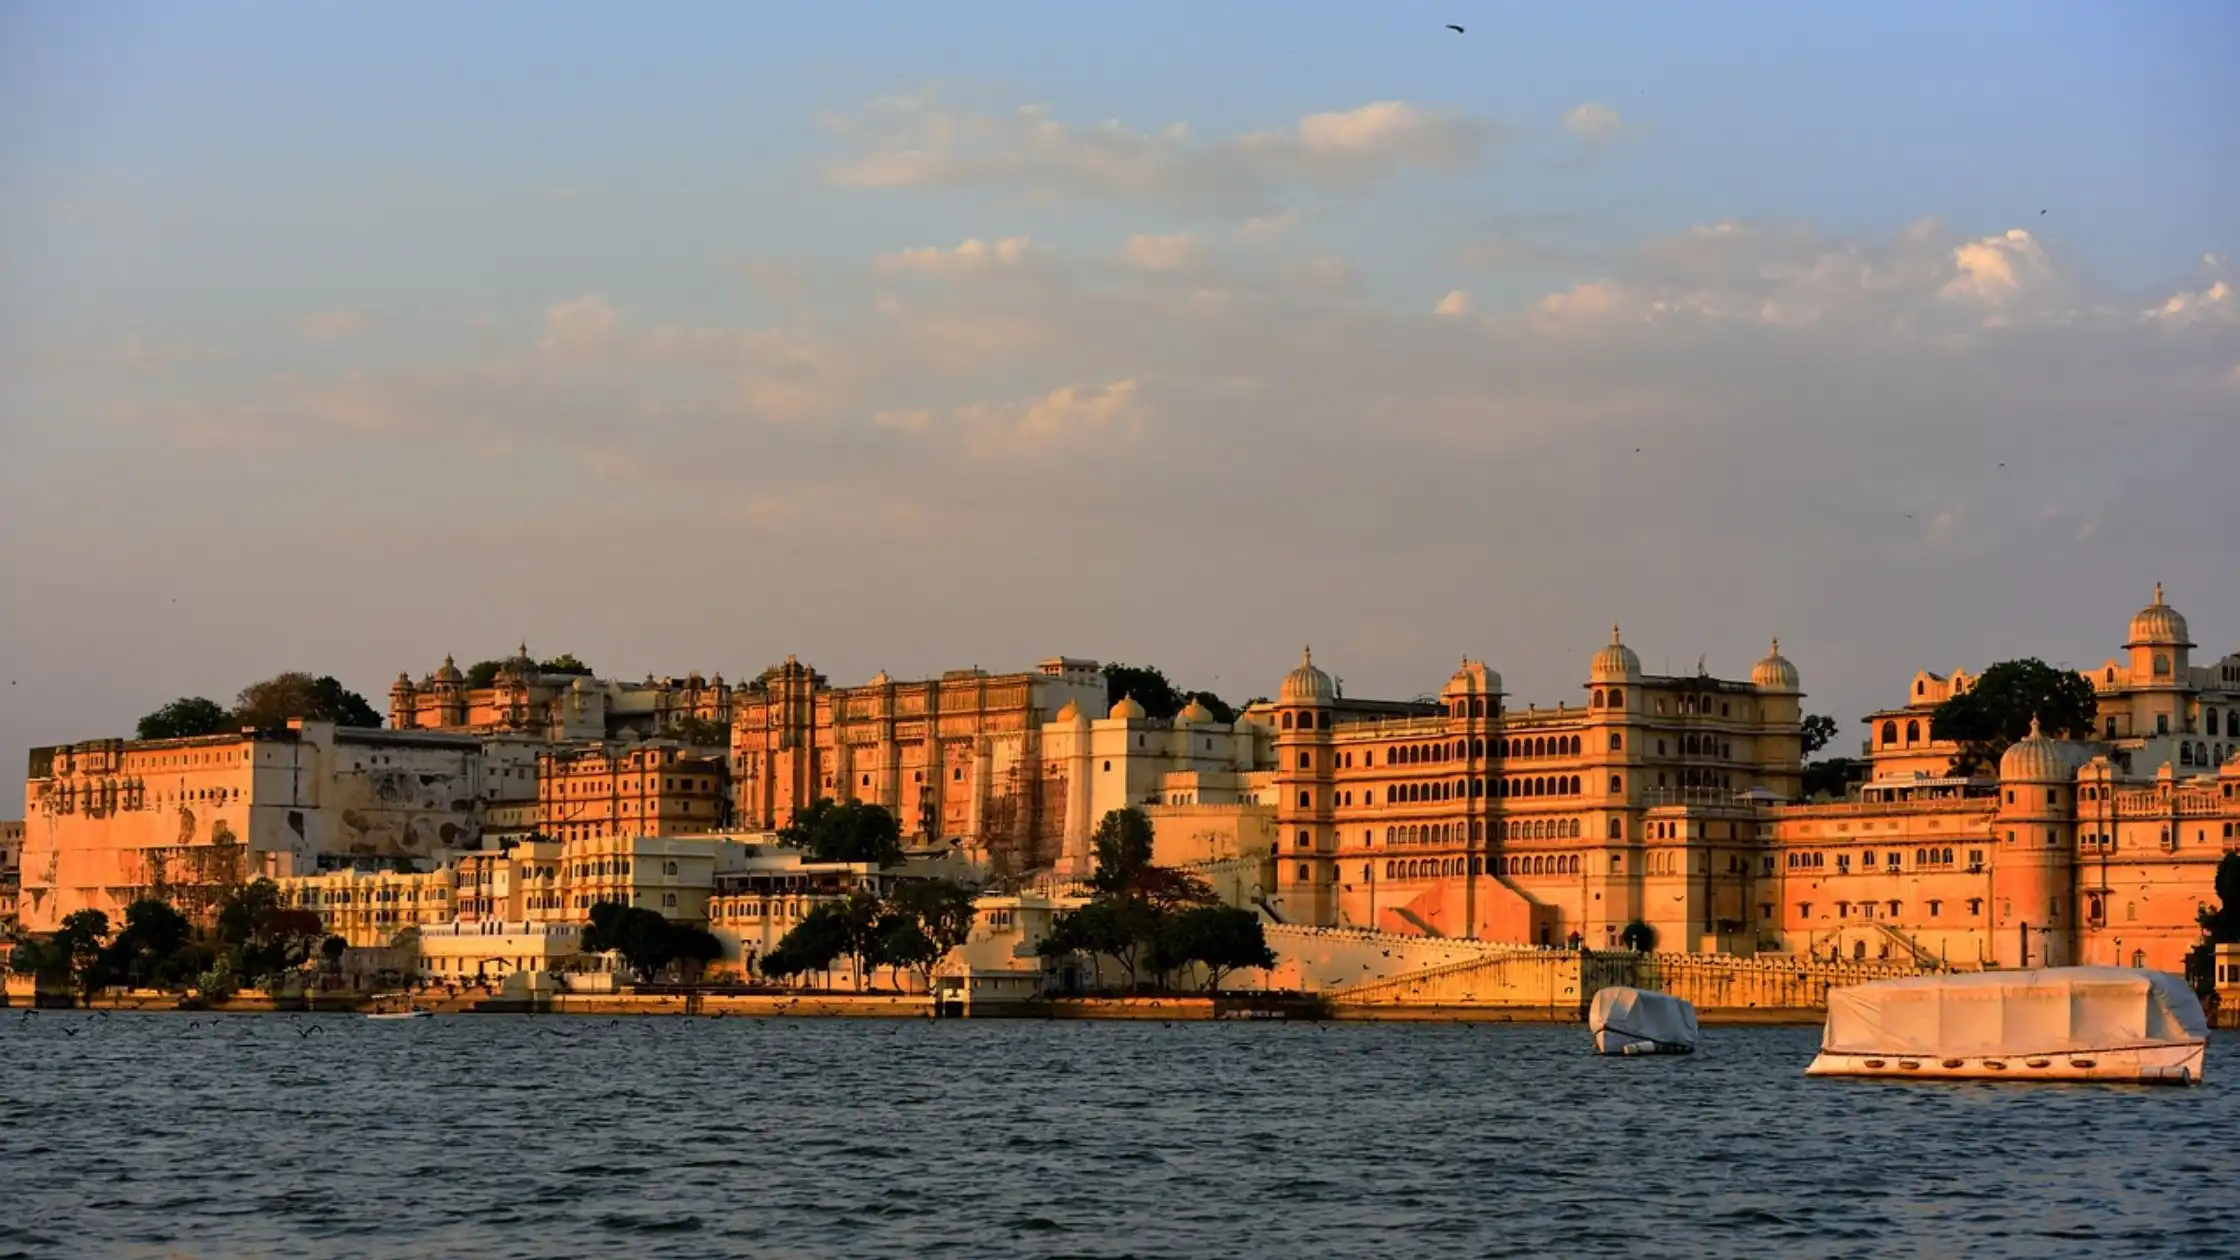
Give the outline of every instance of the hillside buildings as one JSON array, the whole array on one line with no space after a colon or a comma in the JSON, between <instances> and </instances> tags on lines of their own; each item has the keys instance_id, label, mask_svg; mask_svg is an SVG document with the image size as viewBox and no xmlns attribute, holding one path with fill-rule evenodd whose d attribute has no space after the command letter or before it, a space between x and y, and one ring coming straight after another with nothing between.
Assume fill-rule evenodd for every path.
<instances>
[{"instance_id":1,"label":"hillside buildings","mask_svg":"<svg viewBox=\"0 0 2240 1260\"><path fill-rule=\"evenodd\" d=\"M1518 704L1489 664L1467 657L1427 702L1348 698L1308 652L1274 690L1226 723L1198 702L1160 720L1129 696L1110 696L1097 662L1057 655L1013 674L959 669L936 678L838 687L793 656L739 686L697 677L626 685L538 668L522 650L476 688L451 663L392 692L393 730L354 730L317 722L174 741L103 740L32 751L20 864L21 927L45 932L80 907L120 914L137 896L160 895L198 912L239 881L268 874L357 948L390 948L409 935L422 966L460 977L504 966L574 967L577 931L596 902L619 901L712 927L742 969L821 899L880 883L885 872L819 867L771 842L798 809L818 799L869 801L893 810L916 861L991 879L1012 911L1065 904L1092 869L1091 835L1109 810L1142 807L1154 824L1156 861L1204 877L1225 900L1297 927L1608 949L1646 933L1660 950L1970 967L2081 962L2180 968L2222 856L2240 849L2240 653L2196 664L2189 626L2158 590L2129 626L2119 655L2086 671L2101 705L2089 741L2032 734L1987 771L1960 777L1928 728L1937 702L1974 684L1968 673L1915 675L1904 703L1869 717L1870 779L1847 801L1803 801L1803 676L1776 642L1742 677L1649 674L1619 633L1585 651L1577 701Z\"/></svg>"}]
</instances>

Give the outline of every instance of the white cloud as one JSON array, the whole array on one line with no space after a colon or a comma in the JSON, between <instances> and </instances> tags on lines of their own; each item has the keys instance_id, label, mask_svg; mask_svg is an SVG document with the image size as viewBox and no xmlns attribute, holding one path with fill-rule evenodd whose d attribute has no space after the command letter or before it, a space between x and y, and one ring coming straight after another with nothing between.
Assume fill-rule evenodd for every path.
<instances>
[{"instance_id":1,"label":"white cloud","mask_svg":"<svg viewBox=\"0 0 2240 1260\"><path fill-rule=\"evenodd\" d=\"M878 100L856 117L834 120L838 129L858 142L859 152L829 168L835 183L862 188L950 187L1012 183L1047 197L1128 199L1183 207L1264 206L1284 187L1355 191L1408 168L1459 169L1480 157L1497 136L1489 124L1397 101L1372 102L1349 110L1308 114L1290 127L1202 143L1182 124L1144 132L1114 120L1095 127L1068 126L1037 105L1006 113L961 111L928 96Z\"/></svg>"},{"instance_id":2,"label":"white cloud","mask_svg":"<svg viewBox=\"0 0 2240 1260\"><path fill-rule=\"evenodd\" d=\"M881 257L876 264L877 270L887 273L912 273L947 279L957 279L1028 267L1034 260L1033 246L1027 237L1009 237L992 240L967 239L954 248L925 247L908 249Z\"/></svg>"},{"instance_id":3,"label":"white cloud","mask_svg":"<svg viewBox=\"0 0 2240 1260\"><path fill-rule=\"evenodd\" d=\"M549 353L579 352L595 348L605 343L620 323L620 315L602 299L590 294L549 307L545 314L542 348Z\"/></svg>"},{"instance_id":4,"label":"white cloud","mask_svg":"<svg viewBox=\"0 0 2240 1260\"><path fill-rule=\"evenodd\" d=\"M1007 406L970 405L956 411L957 419L966 427L968 450L981 459L1039 458L1067 450L1107 451L1135 442L1141 435L1146 415L1135 380L1119 380L1097 389L1060 388L1040 397Z\"/></svg>"},{"instance_id":5,"label":"white cloud","mask_svg":"<svg viewBox=\"0 0 2240 1260\"><path fill-rule=\"evenodd\" d=\"M1129 237L1121 251L1120 259L1124 265L1141 271L1156 272L1181 272L1198 270L1204 263L1207 255L1206 243L1200 238L1188 232L1163 235L1137 235Z\"/></svg>"},{"instance_id":6,"label":"white cloud","mask_svg":"<svg viewBox=\"0 0 2240 1260\"><path fill-rule=\"evenodd\" d=\"M1461 290L1451 290L1436 305L1433 313L1438 316L1447 317L1459 317L1469 315L1473 309L1472 299L1469 294Z\"/></svg>"},{"instance_id":7,"label":"white cloud","mask_svg":"<svg viewBox=\"0 0 2240 1260\"><path fill-rule=\"evenodd\" d=\"M1603 104L1590 102L1577 106L1566 113L1562 121L1566 130L1591 144L1601 144L1617 137L1625 130L1625 122L1616 110Z\"/></svg>"},{"instance_id":8,"label":"white cloud","mask_svg":"<svg viewBox=\"0 0 2240 1260\"><path fill-rule=\"evenodd\" d=\"M295 322L296 331L307 340L318 342L329 342L347 338L365 330L370 324L370 317L361 311L336 309L303 316Z\"/></svg>"}]
</instances>

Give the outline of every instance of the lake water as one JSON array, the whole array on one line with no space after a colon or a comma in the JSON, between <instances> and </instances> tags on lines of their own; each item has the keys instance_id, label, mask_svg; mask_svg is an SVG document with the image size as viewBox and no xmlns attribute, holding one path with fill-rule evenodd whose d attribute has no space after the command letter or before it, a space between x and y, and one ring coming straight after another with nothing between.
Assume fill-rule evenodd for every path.
<instances>
[{"instance_id":1,"label":"lake water","mask_svg":"<svg viewBox=\"0 0 2240 1260\"><path fill-rule=\"evenodd\" d=\"M2229 1033L2211 1045L2207 1087L2173 1089L1805 1081L1817 1029L1711 1028L1693 1058L1597 1059L1582 1027L508 1017L372 1022L353 1016L208 1016L0 1011L0 1255L169 1257L918 1256L2240 1256L2240 1056Z\"/></svg>"}]
</instances>

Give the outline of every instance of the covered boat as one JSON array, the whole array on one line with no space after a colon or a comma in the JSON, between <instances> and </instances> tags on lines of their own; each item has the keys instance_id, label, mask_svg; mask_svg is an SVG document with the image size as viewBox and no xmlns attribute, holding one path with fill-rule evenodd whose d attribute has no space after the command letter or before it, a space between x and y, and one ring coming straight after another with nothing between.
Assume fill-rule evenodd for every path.
<instances>
[{"instance_id":1,"label":"covered boat","mask_svg":"<svg viewBox=\"0 0 2240 1260\"><path fill-rule=\"evenodd\" d=\"M1599 1054L1675 1054L1692 1052L1698 1038L1698 1017L1691 1003L1665 994L1626 987L1611 987L1598 990L1591 1003L1588 1022Z\"/></svg>"},{"instance_id":2,"label":"covered boat","mask_svg":"<svg viewBox=\"0 0 2240 1260\"><path fill-rule=\"evenodd\" d=\"M1918 977L1833 989L1821 1049L1806 1075L2188 1084L2200 1081L2207 1040L2207 1021L2198 998L2180 977L2160 972L2108 967L2070 967Z\"/></svg>"}]
</instances>

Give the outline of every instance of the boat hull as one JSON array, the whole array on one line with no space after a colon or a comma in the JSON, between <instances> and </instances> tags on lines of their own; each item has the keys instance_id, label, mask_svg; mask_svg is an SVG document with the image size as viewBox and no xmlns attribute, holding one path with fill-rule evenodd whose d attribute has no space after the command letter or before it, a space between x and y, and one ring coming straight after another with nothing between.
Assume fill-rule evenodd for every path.
<instances>
[{"instance_id":1,"label":"boat hull","mask_svg":"<svg viewBox=\"0 0 2240 1260\"><path fill-rule=\"evenodd\" d=\"M1936 1080L1988 1080L2038 1082L2090 1082L2181 1085L2201 1083L2207 1042L2045 1054L1947 1056L1821 1052L1807 1069L1806 1076Z\"/></svg>"},{"instance_id":2,"label":"boat hull","mask_svg":"<svg viewBox=\"0 0 2240 1260\"><path fill-rule=\"evenodd\" d=\"M367 1019L378 1020L402 1020L432 1018L433 1012L414 1010L415 1011L372 1013L367 1015Z\"/></svg>"},{"instance_id":3,"label":"boat hull","mask_svg":"<svg viewBox=\"0 0 2240 1260\"><path fill-rule=\"evenodd\" d=\"M1657 1054L1663 1055L1692 1053L1693 1045L1659 1041L1614 1029L1595 1030L1594 1039L1597 1052L1603 1055L1624 1055L1631 1056Z\"/></svg>"}]
</instances>

